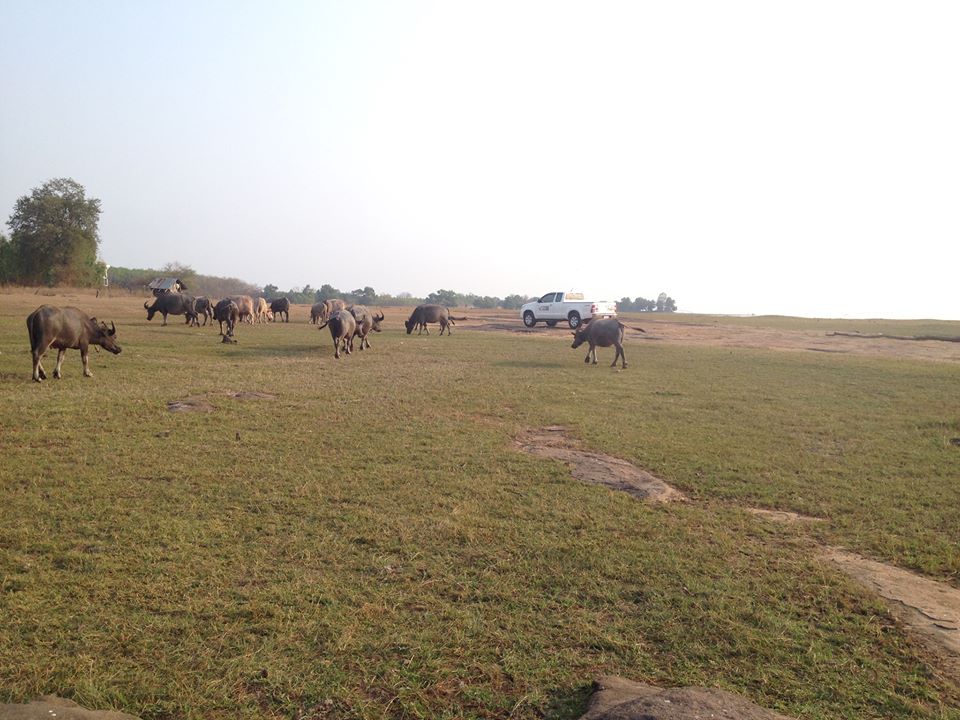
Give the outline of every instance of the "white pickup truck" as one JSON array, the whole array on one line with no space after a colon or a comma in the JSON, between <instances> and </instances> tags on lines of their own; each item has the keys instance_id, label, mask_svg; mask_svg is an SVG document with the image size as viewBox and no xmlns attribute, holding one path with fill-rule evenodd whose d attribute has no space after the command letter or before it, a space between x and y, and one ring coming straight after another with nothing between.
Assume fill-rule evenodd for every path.
<instances>
[{"instance_id":1,"label":"white pickup truck","mask_svg":"<svg viewBox=\"0 0 960 720\"><path fill-rule=\"evenodd\" d=\"M585 300L582 293L566 292L551 292L532 302L524 304L520 310L524 325L531 328L541 321L553 328L560 320L566 321L570 328L577 328L584 321L597 317L609 317L616 316L616 303L611 301L597 301Z\"/></svg>"}]
</instances>

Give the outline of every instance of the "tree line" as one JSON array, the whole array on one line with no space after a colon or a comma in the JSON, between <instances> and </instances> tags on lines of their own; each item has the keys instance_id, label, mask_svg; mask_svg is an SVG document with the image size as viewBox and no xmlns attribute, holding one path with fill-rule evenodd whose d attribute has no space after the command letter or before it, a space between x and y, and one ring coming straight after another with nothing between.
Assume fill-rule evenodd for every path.
<instances>
[{"instance_id":1,"label":"tree line","mask_svg":"<svg viewBox=\"0 0 960 720\"><path fill-rule=\"evenodd\" d=\"M293 303L310 304L333 298L341 298L350 303L369 305L412 306L424 303L433 303L453 307L517 309L534 298L514 293L503 298L440 289L422 298L406 293L395 295L378 293L370 286L344 292L327 283L315 289L309 285L281 292L277 285L269 284L262 288L239 279L200 274L180 262L171 262L158 270L118 267L107 267L98 257L100 239L98 225L101 208L101 200L87 197L84 187L70 178L55 178L18 199L7 224L11 231L9 239L0 233L0 283L7 284L92 287L104 284L140 293L156 277L178 277L191 294L218 297L238 294L261 295L270 300L285 296ZM655 300L622 298L617 305L624 312L675 312L676 302L664 292Z\"/></svg>"}]
</instances>

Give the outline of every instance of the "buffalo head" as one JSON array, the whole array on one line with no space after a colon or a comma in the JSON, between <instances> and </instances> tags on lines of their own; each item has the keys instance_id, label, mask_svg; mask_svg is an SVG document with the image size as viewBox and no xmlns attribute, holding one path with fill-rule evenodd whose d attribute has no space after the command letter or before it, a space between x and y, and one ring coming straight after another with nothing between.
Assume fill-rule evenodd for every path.
<instances>
[{"instance_id":1,"label":"buffalo head","mask_svg":"<svg viewBox=\"0 0 960 720\"><path fill-rule=\"evenodd\" d=\"M120 354L121 348L116 341L116 330L115 325L112 320L109 329L105 322L101 321L98 325L95 318L91 318L91 322L95 325L96 333L91 340L105 349L114 354Z\"/></svg>"}]
</instances>

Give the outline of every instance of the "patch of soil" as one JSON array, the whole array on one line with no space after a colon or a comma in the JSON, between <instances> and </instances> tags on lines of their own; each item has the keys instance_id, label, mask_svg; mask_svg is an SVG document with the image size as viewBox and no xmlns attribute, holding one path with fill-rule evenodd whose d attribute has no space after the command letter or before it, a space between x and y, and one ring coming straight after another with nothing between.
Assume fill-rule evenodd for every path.
<instances>
[{"instance_id":1,"label":"patch of soil","mask_svg":"<svg viewBox=\"0 0 960 720\"><path fill-rule=\"evenodd\" d=\"M812 517L793 512L755 508L746 508L747 512L756 516L771 520L775 522L792 524L793 523L822 522L823 518Z\"/></svg>"},{"instance_id":2,"label":"patch of soil","mask_svg":"<svg viewBox=\"0 0 960 720\"><path fill-rule=\"evenodd\" d=\"M179 400L169 401L167 404L167 409L172 412L211 412L215 410L214 406L209 403L205 398L195 396Z\"/></svg>"},{"instance_id":3,"label":"patch of soil","mask_svg":"<svg viewBox=\"0 0 960 720\"><path fill-rule=\"evenodd\" d=\"M605 486L610 489L625 492L639 499L655 502L683 501L687 499L683 494L660 479L626 461L607 455L579 450L575 442L566 435L564 427L550 426L521 433L514 443L523 451L535 455L563 461L570 466L573 477L584 482Z\"/></svg>"},{"instance_id":4,"label":"patch of soil","mask_svg":"<svg viewBox=\"0 0 960 720\"><path fill-rule=\"evenodd\" d=\"M251 391L241 391L239 392L227 392L226 394L230 397L237 399L254 400L277 400L277 395L268 393Z\"/></svg>"},{"instance_id":5,"label":"patch of soil","mask_svg":"<svg viewBox=\"0 0 960 720\"><path fill-rule=\"evenodd\" d=\"M691 720L711 718L718 720L790 720L786 716L760 707L738 695L717 689L691 687L666 689L631 681L618 677L603 677L594 682L595 692L591 698L586 712L579 720Z\"/></svg>"},{"instance_id":6,"label":"patch of soil","mask_svg":"<svg viewBox=\"0 0 960 720\"><path fill-rule=\"evenodd\" d=\"M70 700L51 695L43 697L26 704L0 704L0 718L7 720L50 720L54 717L58 720L139 720L135 716L115 711L102 711L88 710Z\"/></svg>"},{"instance_id":7,"label":"patch of soil","mask_svg":"<svg viewBox=\"0 0 960 720\"><path fill-rule=\"evenodd\" d=\"M917 631L929 649L939 656L956 677L960 677L960 590L905 570L872 560L839 548L825 548L822 556L850 577L887 600L896 616L907 625Z\"/></svg>"}]
</instances>

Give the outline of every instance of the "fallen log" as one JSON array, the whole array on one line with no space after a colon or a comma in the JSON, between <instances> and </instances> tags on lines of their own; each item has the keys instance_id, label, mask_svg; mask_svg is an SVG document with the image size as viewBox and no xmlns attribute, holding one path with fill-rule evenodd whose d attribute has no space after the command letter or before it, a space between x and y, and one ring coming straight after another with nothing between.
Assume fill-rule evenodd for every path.
<instances>
[{"instance_id":1,"label":"fallen log","mask_svg":"<svg viewBox=\"0 0 960 720\"><path fill-rule=\"evenodd\" d=\"M960 343L960 336L942 336L932 335L910 336L901 336L878 333L871 334L840 332L829 332L826 336L839 336L866 339L885 339L915 341L934 341L955 342Z\"/></svg>"}]
</instances>

